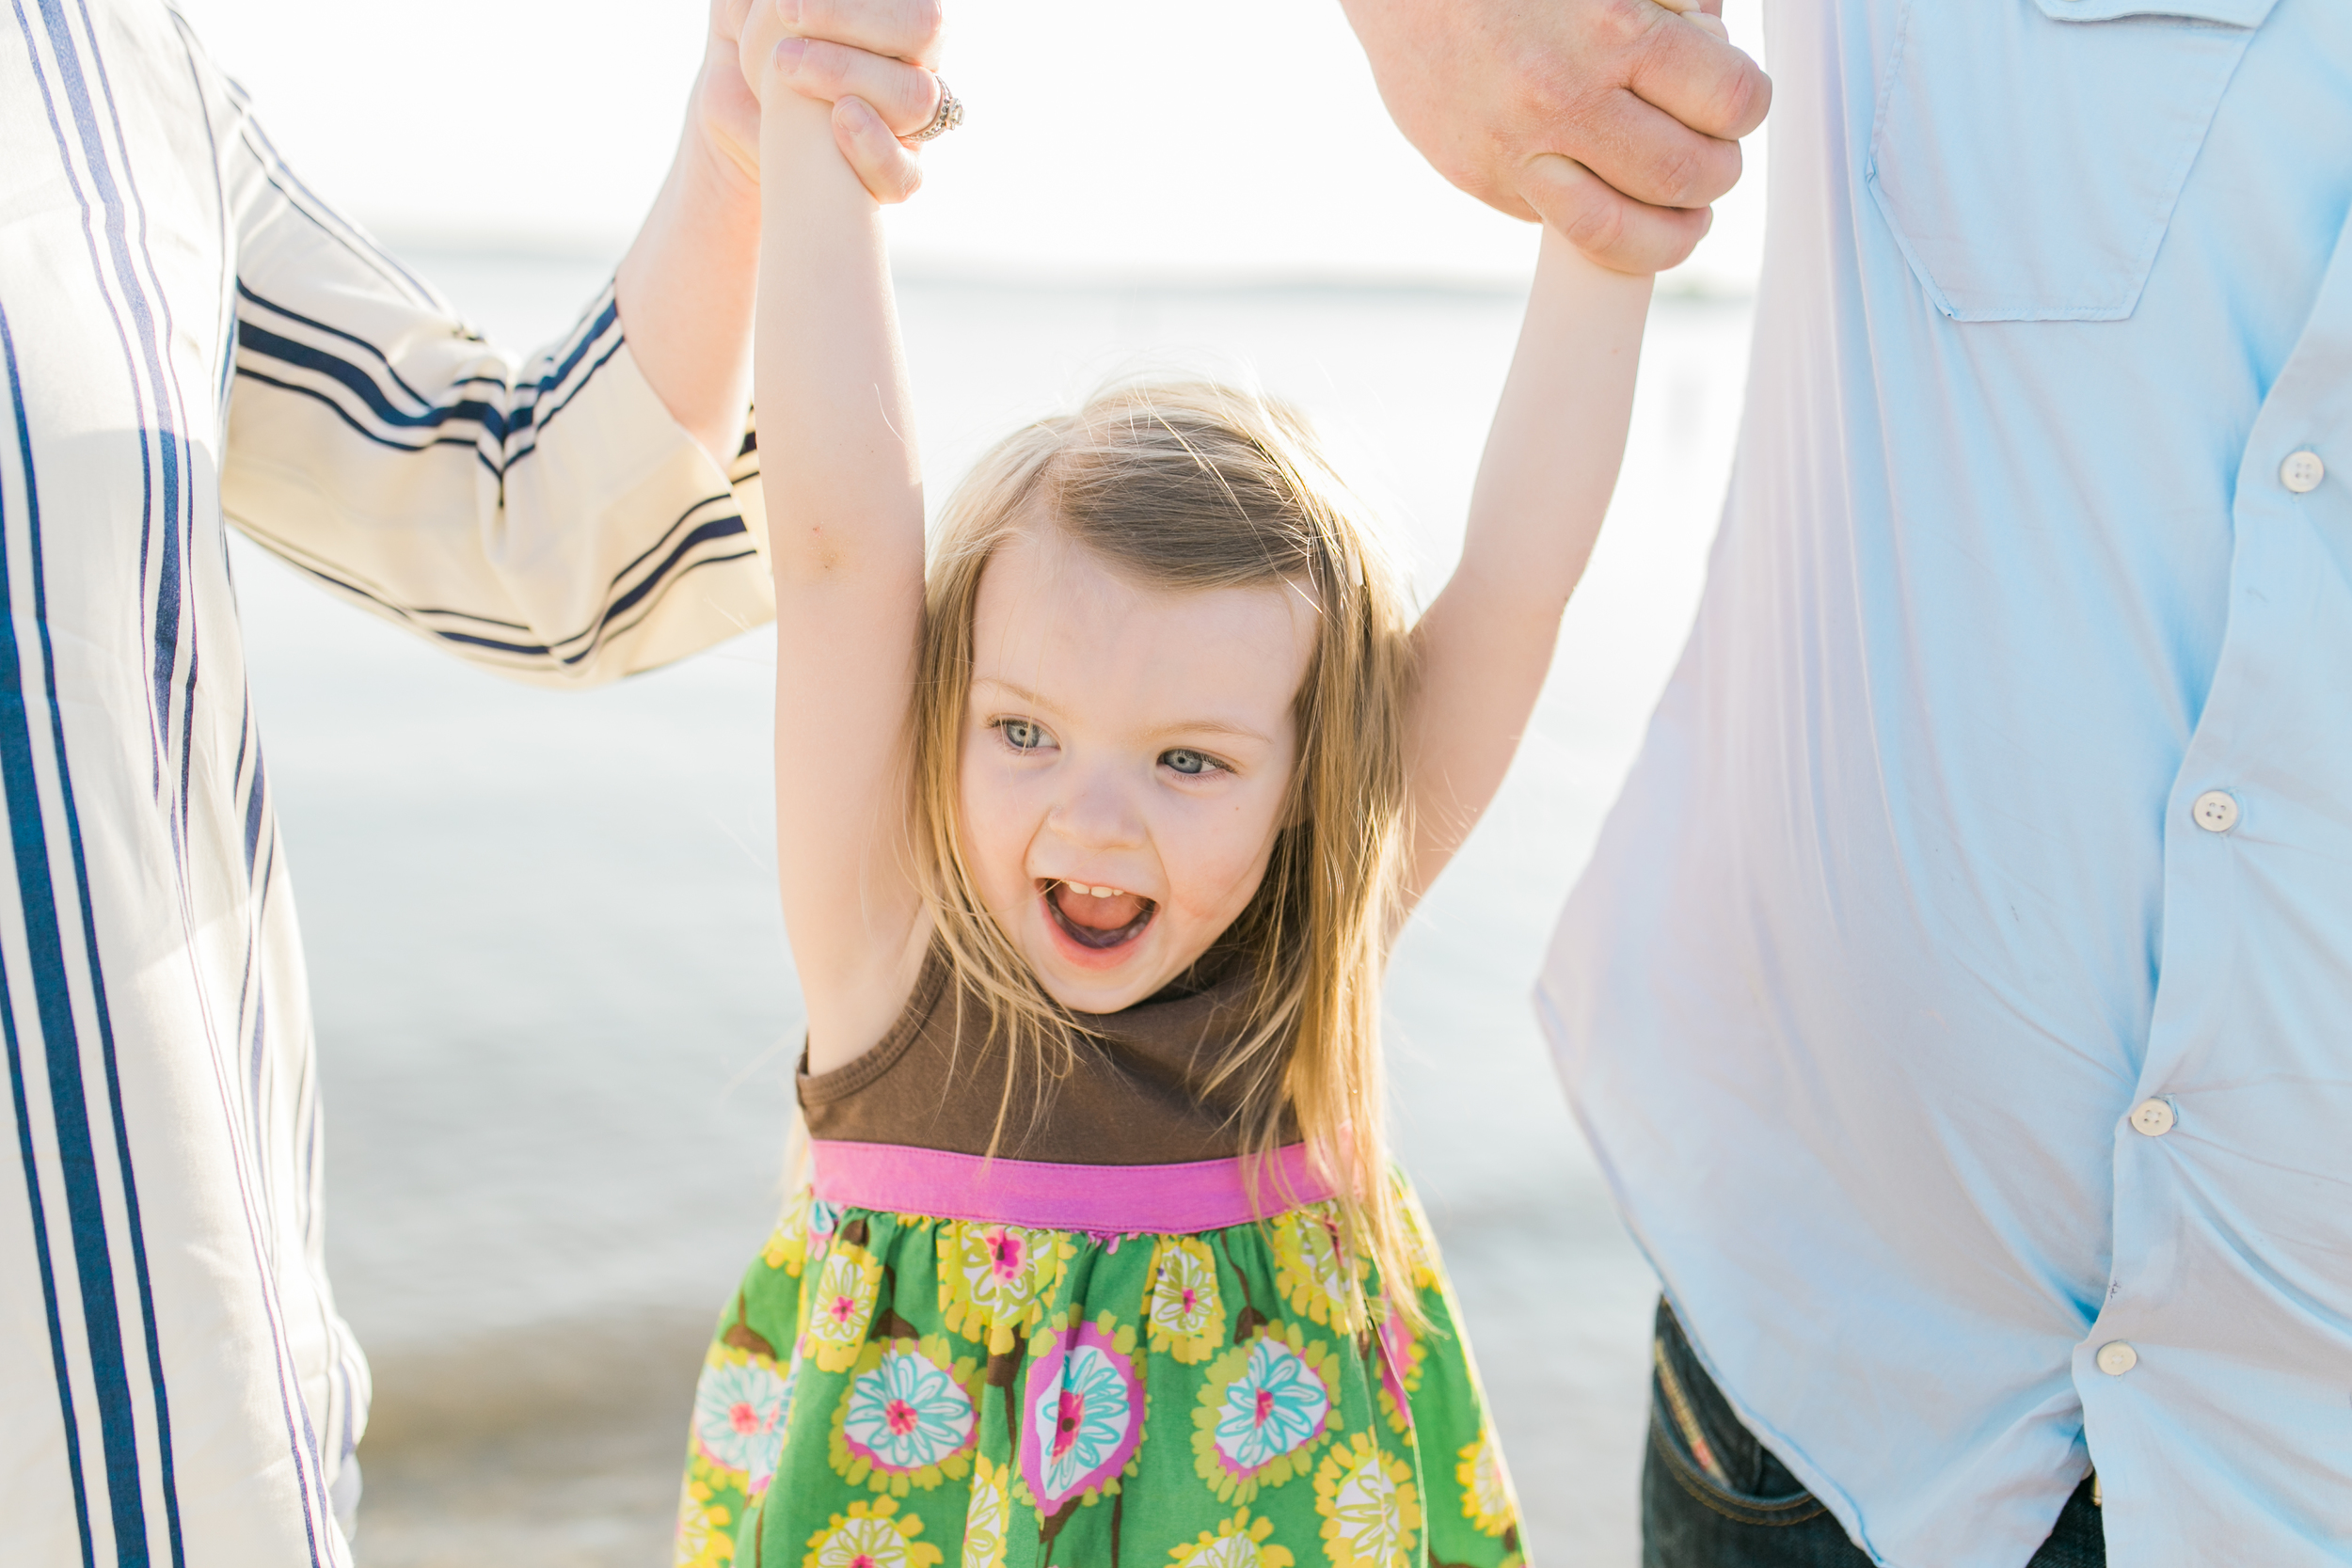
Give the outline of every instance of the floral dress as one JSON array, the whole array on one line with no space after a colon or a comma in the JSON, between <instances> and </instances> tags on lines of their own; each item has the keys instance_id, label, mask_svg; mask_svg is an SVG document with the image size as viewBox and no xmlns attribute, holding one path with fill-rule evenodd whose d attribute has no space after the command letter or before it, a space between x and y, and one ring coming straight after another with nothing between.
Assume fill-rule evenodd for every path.
<instances>
[{"instance_id":1,"label":"floral dress","mask_svg":"<svg viewBox=\"0 0 2352 1568\"><path fill-rule=\"evenodd\" d=\"M723 1317L699 1384L676 1540L677 1568L1025 1568L1057 1561L1077 1568L1445 1568L1524 1563L1515 1500L1449 1287L1418 1205L1407 1202L1421 1325L1397 1309L1372 1267L1344 1257L1331 1203L1305 1203L1264 1221L1181 1233L1104 1234L834 1205L803 1188Z\"/></svg>"}]
</instances>

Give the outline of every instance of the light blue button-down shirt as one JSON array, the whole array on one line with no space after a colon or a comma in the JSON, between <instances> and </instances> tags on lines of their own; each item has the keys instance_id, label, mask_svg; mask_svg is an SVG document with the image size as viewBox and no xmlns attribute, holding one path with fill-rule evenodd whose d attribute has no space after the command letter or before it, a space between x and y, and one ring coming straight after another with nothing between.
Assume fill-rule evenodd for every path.
<instances>
[{"instance_id":1,"label":"light blue button-down shirt","mask_svg":"<svg viewBox=\"0 0 2352 1568\"><path fill-rule=\"evenodd\" d=\"M1693 638L1557 938L1539 997L1565 1079L1640 1240L1734 1406L1879 1560L1916 1568L2020 1568L2094 1461L2111 1560L2136 1568L2352 1562L2352 7L2344 0L1774 0L1765 12L1775 80L1770 237L1740 458Z\"/></svg>"}]
</instances>

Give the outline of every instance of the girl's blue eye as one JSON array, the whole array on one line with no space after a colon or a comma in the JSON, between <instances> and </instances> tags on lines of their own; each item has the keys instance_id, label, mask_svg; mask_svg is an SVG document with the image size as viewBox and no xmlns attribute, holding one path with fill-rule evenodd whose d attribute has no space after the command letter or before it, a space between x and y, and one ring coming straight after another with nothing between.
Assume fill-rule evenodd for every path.
<instances>
[{"instance_id":1,"label":"girl's blue eye","mask_svg":"<svg viewBox=\"0 0 2352 1568\"><path fill-rule=\"evenodd\" d=\"M1200 776L1217 769L1219 765L1203 753L1192 750L1179 749L1163 753L1160 759L1163 765L1181 774L1188 776Z\"/></svg>"},{"instance_id":2,"label":"girl's blue eye","mask_svg":"<svg viewBox=\"0 0 2352 1568\"><path fill-rule=\"evenodd\" d=\"M995 726L1008 744L1017 751L1028 751L1035 750L1046 744L1048 738L1042 727L1033 721L1023 719L997 720Z\"/></svg>"}]
</instances>

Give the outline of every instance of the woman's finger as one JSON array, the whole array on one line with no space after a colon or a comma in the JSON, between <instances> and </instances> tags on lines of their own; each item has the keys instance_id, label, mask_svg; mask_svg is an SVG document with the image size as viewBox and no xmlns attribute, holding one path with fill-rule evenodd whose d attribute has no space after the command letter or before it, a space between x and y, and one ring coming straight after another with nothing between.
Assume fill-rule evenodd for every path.
<instances>
[{"instance_id":1,"label":"woman's finger","mask_svg":"<svg viewBox=\"0 0 2352 1568\"><path fill-rule=\"evenodd\" d=\"M938 63L944 19L942 0L754 0L774 4L785 27L790 32L837 42L931 67Z\"/></svg>"},{"instance_id":2,"label":"woman's finger","mask_svg":"<svg viewBox=\"0 0 2352 1568\"><path fill-rule=\"evenodd\" d=\"M922 182L919 161L869 105L857 97L844 97L834 103L832 119L836 144L869 194L880 203L895 204L912 198Z\"/></svg>"},{"instance_id":3,"label":"woman's finger","mask_svg":"<svg viewBox=\"0 0 2352 1568\"><path fill-rule=\"evenodd\" d=\"M775 68L782 81L805 97L833 103L852 96L862 100L898 135L911 135L930 122L941 103L940 79L921 67L823 40L788 37L775 50Z\"/></svg>"}]
</instances>

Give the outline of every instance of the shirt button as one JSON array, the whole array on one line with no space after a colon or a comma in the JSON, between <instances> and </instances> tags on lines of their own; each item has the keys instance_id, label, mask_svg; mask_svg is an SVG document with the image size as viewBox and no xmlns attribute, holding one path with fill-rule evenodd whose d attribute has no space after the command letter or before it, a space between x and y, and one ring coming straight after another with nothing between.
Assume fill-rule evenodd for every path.
<instances>
[{"instance_id":1,"label":"shirt button","mask_svg":"<svg viewBox=\"0 0 2352 1568\"><path fill-rule=\"evenodd\" d=\"M2162 1098L2150 1098L2136 1106L2130 1116L2130 1123L2137 1132L2151 1137L2162 1136L2173 1129L2176 1119L2172 1107Z\"/></svg>"},{"instance_id":2,"label":"shirt button","mask_svg":"<svg viewBox=\"0 0 2352 1568\"><path fill-rule=\"evenodd\" d=\"M2289 491L2297 494L2309 493L2317 487L2326 476L2325 465L2316 453L2309 451L2300 451L2285 458L2280 472L2280 481Z\"/></svg>"},{"instance_id":3,"label":"shirt button","mask_svg":"<svg viewBox=\"0 0 2352 1568\"><path fill-rule=\"evenodd\" d=\"M2221 833L2229 832L2238 819L2239 807L2233 797L2226 791L2211 790L2199 795L2192 803L2192 818L2200 828L2211 832Z\"/></svg>"},{"instance_id":4,"label":"shirt button","mask_svg":"<svg viewBox=\"0 0 2352 1568\"><path fill-rule=\"evenodd\" d=\"M2137 1367L2137 1351L2127 1342L2119 1340L2109 1342L2099 1349L2095 1356L2095 1363L2102 1371L2112 1376L2120 1376Z\"/></svg>"}]
</instances>

